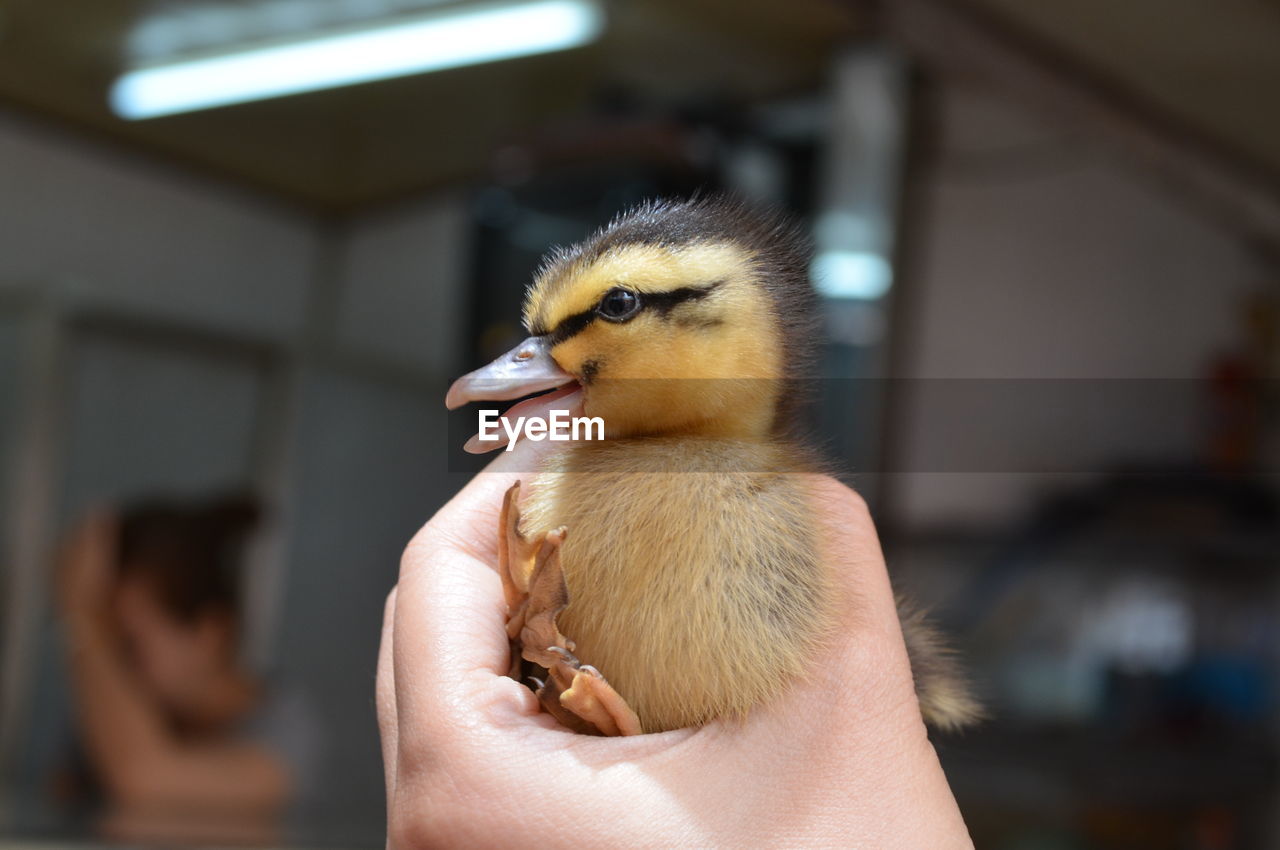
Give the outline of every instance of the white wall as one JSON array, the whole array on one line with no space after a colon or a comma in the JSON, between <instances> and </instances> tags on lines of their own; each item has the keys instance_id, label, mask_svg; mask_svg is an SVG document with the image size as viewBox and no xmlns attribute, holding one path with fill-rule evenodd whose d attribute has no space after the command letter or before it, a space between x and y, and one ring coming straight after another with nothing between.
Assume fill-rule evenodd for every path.
<instances>
[{"instance_id":1,"label":"white wall","mask_svg":"<svg viewBox=\"0 0 1280 850\"><path fill-rule=\"evenodd\" d=\"M1129 173L1060 128L1043 125L982 91L945 85L940 106L941 148L923 176L923 211L912 240L916 255L906 321L910 334L907 356L898 374L910 378L1202 378L1213 354L1231 345L1239 333L1242 298L1265 280L1263 268L1238 240L1145 176ZM1037 474L983 474L975 473L901 475L895 508L909 522L919 525L995 522L1018 514L1044 485L1065 482ZM1186 420L1137 418L1087 442L1067 412L1058 420L1030 424L1018 435L1028 456L1062 451L1085 468L1124 455L1152 457L1188 448L1197 436ZM979 451L982 424L950 417L911 399L898 426L903 468L920 469L941 451ZM1001 468L1016 466L1017 446Z\"/></svg>"}]
</instances>

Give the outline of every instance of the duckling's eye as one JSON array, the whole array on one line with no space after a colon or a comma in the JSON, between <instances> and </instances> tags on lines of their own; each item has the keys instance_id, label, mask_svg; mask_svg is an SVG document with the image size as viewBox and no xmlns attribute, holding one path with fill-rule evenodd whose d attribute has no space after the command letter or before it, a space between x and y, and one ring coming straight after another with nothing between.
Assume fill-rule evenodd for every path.
<instances>
[{"instance_id":1,"label":"duckling's eye","mask_svg":"<svg viewBox=\"0 0 1280 850\"><path fill-rule=\"evenodd\" d=\"M641 305L641 301L638 294L624 288L613 288L604 294L595 311L603 318L610 321L621 322L629 320L639 312Z\"/></svg>"}]
</instances>

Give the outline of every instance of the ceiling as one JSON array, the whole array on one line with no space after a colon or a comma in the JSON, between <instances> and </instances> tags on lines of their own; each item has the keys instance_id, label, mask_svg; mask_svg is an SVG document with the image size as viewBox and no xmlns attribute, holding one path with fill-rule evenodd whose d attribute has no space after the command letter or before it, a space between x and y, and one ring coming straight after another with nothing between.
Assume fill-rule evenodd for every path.
<instances>
[{"instance_id":1,"label":"ceiling","mask_svg":"<svg viewBox=\"0 0 1280 850\"><path fill-rule=\"evenodd\" d=\"M0 103L62 122L65 126L256 187L314 209L340 211L404 197L480 173L503 146L580 122L605 93L618 92L651 104L755 100L820 86L832 51L869 27L863 0L608 0L606 33L594 45L569 51L133 123L115 118L106 106L110 83L127 65L126 46L139 25L192 0L0 0ZM1249 165L1255 173L1280 180L1280 0L929 0L990 14L1093 71L1105 83Z\"/></svg>"},{"instance_id":2,"label":"ceiling","mask_svg":"<svg viewBox=\"0 0 1280 850\"><path fill-rule=\"evenodd\" d=\"M1280 0L1036 0L967 0L975 6L995 13L1090 69L1097 78L1169 119L1171 124L1186 129L1280 185Z\"/></svg>"},{"instance_id":3,"label":"ceiling","mask_svg":"<svg viewBox=\"0 0 1280 850\"><path fill-rule=\"evenodd\" d=\"M652 0L608 3L606 33L593 45L573 50L139 122L121 121L107 107L108 86L127 65L125 46L132 31L150 15L178 4L141 0L0 0L0 102L55 118L83 130L239 180L318 209L342 210L401 197L476 174L496 149L531 132L578 117L606 91L625 91L642 100L662 103L716 97L745 100L814 87L822 80L830 51L854 33L854 18L848 6L835 0Z\"/></svg>"}]
</instances>

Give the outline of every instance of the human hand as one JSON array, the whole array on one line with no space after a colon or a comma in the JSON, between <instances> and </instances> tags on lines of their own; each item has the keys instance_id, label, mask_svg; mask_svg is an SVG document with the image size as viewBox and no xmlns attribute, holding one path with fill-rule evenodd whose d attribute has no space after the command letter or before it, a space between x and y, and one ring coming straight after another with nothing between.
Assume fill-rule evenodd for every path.
<instances>
[{"instance_id":1,"label":"human hand","mask_svg":"<svg viewBox=\"0 0 1280 850\"><path fill-rule=\"evenodd\" d=\"M479 474L416 535L403 556L399 586L388 598L378 667L377 698L387 786L389 847L401 848L474 846L605 847L858 846L876 848L965 848L973 846L921 720L893 597L876 534L865 505L857 495L831 478L813 476L814 500L824 528L824 553L843 579L839 630L805 676L776 701L760 706L743 722L717 721L698 728L624 738L597 738L567 732L543 712L531 690L504 675L509 663L502 587L496 571L498 514L504 491L552 445L523 442Z\"/></svg>"},{"instance_id":2,"label":"human hand","mask_svg":"<svg viewBox=\"0 0 1280 850\"><path fill-rule=\"evenodd\" d=\"M57 585L59 606L64 617L74 622L98 617L105 612L112 580L118 530L116 517L107 511L99 510L91 513L75 528L61 548L57 562Z\"/></svg>"}]
</instances>

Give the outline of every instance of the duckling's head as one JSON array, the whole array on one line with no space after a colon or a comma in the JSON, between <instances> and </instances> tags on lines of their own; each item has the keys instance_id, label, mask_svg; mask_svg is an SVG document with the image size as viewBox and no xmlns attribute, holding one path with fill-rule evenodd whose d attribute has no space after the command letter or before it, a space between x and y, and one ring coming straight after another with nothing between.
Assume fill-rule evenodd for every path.
<instances>
[{"instance_id":1,"label":"duckling's head","mask_svg":"<svg viewBox=\"0 0 1280 850\"><path fill-rule=\"evenodd\" d=\"M451 409L469 401L508 399L574 383L581 386L583 412L603 419L608 437L671 434L763 439L786 425L793 406L793 387L805 374L814 337L814 297L807 278L811 247L791 222L732 200L708 198L679 202L649 202L623 214L579 245L550 254L527 295L523 321L531 337L489 365L456 381L446 401Z\"/></svg>"}]
</instances>

